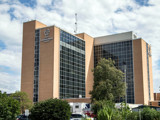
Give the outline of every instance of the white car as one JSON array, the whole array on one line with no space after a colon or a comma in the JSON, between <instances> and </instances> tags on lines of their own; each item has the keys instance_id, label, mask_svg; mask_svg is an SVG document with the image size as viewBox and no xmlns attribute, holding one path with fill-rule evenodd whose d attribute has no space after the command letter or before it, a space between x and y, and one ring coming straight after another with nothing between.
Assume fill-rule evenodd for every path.
<instances>
[{"instance_id":1,"label":"white car","mask_svg":"<svg viewBox=\"0 0 160 120\"><path fill-rule=\"evenodd\" d=\"M88 119L89 120L94 120L94 118L91 118L86 115L82 114L74 113L73 115L72 113L70 120L83 120L81 119L87 117Z\"/></svg>"},{"instance_id":2,"label":"white car","mask_svg":"<svg viewBox=\"0 0 160 120\"><path fill-rule=\"evenodd\" d=\"M74 113L73 115L72 113L70 120L80 120L86 116L83 114L78 114Z\"/></svg>"}]
</instances>

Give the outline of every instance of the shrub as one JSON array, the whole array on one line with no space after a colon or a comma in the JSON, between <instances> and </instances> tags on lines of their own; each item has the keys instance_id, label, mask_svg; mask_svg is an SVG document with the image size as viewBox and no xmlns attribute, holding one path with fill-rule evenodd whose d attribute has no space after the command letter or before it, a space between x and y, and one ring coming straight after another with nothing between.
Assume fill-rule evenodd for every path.
<instances>
[{"instance_id":1,"label":"shrub","mask_svg":"<svg viewBox=\"0 0 160 120\"><path fill-rule=\"evenodd\" d=\"M158 117L159 112L158 112L154 109L152 109L148 107L147 108L143 108L143 111L141 113L141 117L142 119L140 120L160 120L158 119L159 115Z\"/></svg>"},{"instance_id":2,"label":"shrub","mask_svg":"<svg viewBox=\"0 0 160 120\"><path fill-rule=\"evenodd\" d=\"M102 109L106 106L108 106L112 108L114 108L115 104L113 102L105 100L101 100L103 101L94 101L93 106L92 104L92 109L95 115L97 115L98 111Z\"/></svg>"},{"instance_id":3,"label":"shrub","mask_svg":"<svg viewBox=\"0 0 160 120\"><path fill-rule=\"evenodd\" d=\"M159 112L154 109L152 109L148 107L146 108L144 108L140 110L142 112L133 112L129 114L128 113L127 120L140 120L138 119L145 120L160 120L160 112Z\"/></svg>"},{"instance_id":4,"label":"shrub","mask_svg":"<svg viewBox=\"0 0 160 120\"><path fill-rule=\"evenodd\" d=\"M121 105L121 109L120 107L119 111L123 119L127 119L128 116L131 112L129 107L126 103L122 102Z\"/></svg>"},{"instance_id":5,"label":"shrub","mask_svg":"<svg viewBox=\"0 0 160 120\"><path fill-rule=\"evenodd\" d=\"M98 120L111 120L113 116L114 112L113 108L109 107L110 106L106 106L103 108L99 111L98 110L98 115L97 116Z\"/></svg>"},{"instance_id":6,"label":"shrub","mask_svg":"<svg viewBox=\"0 0 160 120\"><path fill-rule=\"evenodd\" d=\"M71 115L70 108L70 106L67 101L65 101L57 99L51 99L37 103L32 107L31 112L30 118L33 120L69 120Z\"/></svg>"},{"instance_id":7,"label":"shrub","mask_svg":"<svg viewBox=\"0 0 160 120\"><path fill-rule=\"evenodd\" d=\"M139 113L137 112L132 112L127 115L127 120L139 120Z\"/></svg>"}]
</instances>

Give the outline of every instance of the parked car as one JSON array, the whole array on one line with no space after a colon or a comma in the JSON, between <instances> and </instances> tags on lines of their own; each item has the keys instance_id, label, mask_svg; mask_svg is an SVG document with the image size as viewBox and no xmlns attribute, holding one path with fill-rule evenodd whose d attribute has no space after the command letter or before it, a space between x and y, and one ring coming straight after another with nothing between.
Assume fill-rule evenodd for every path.
<instances>
[{"instance_id":1,"label":"parked car","mask_svg":"<svg viewBox=\"0 0 160 120\"><path fill-rule=\"evenodd\" d=\"M84 117L86 116L82 114L78 114L74 113L76 114L71 114L71 116L70 120L80 120Z\"/></svg>"},{"instance_id":2,"label":"parked car","mask_svg":"<svg viewBox=\"0 0 160 120\"><path fill-rule=\"evenodd\" d=\"M26 116L24 114L17 116L17 119L15 120L17 120L32 120L28 118L28 119L27 118L27 116Z\"/></svg>"},{"instance_id":3,"label":"parked car","mask_svg":"<svg viewBox=\"0 0 160 120\"><path fill-rule=\"evenodd\" d=\"M82 120L82 118L87 118L87 120L94 120L94 118L91 118L88 116L87 115L74 113L73 115L72 113L70 120Z\"/></svg>"}]
</instances>

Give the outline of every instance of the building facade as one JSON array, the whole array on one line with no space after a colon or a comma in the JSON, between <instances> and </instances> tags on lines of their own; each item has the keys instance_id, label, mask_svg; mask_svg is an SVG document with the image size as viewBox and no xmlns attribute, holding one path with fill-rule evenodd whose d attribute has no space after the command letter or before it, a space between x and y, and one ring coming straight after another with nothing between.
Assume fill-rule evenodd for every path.
<instances>
[{"instance_id":1,"label":"building facade","mask_svg":"<svg viewBox=\"0 0 160 120\"><path fill-rule=\"evenodd\" d=\"M142 39L135 36L133 32L129 32L106 36L98 37L94 38L84 33L74 35L58 27L54 26L47 26L37 21L31 21L23 24L23 40L22 63L21 90L27 93L33 102L37 102L51 98L55 98L66 99L69 101L78 101L75 99L80 98L79 100L85 101L85 98L88 101L90 97L89 93L93 88L93 75L91 70L96 66L100 58L110 58L114 60L117 68L124 71L124 62L127 66L126 70L127 94L127 103L148 104L153 98L153 88L152 69L151 46Z\"/></svg>"},{"instance_id":2,"label":"building facade","mask_svg":"<svg viewBox=\"0 0 160 120\"><path fill-rule=\"evenodd\" d=\"M149 105L153 106L160 107L160 93L154 93L154 101L150 101Z\"/></svg>"},{"instance_id":3,"label":"building facade","mask_svg":"<svg viewBox=\"0 0 160 120\"><path fill-rule=\"evenodd\" d=\"M119 69L124 72L124 63L126 66L126 84L127 88L126 91L127 99L127 103L148 104L149 100L153 100L153 87L152 68L151 47L143 39L139 38L132 32L125 32L127 33L123 33L106 36L98 37L93 40L95 40L94 49L94 55L95 66L96 66L100 58L106 58L106 59L110 58L115 61L115 66ZM118 102L124 100L122 99L123 100L118 100Z\"/></svg>"}]
</instances>

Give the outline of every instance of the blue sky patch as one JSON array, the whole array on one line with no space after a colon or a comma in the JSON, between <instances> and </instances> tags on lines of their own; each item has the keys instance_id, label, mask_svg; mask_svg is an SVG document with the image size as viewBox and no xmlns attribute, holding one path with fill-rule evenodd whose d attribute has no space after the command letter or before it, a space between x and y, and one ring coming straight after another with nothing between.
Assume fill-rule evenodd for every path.
<instances>
[{"instance_id":1,"label":"blue sky patch","mask_svg":"<svg viewBox=\"0 0 160 120\"><path fill-rule=\"evenodd\" d=\"M18 71L14 71L10 69L10 68L6 66L0 65L0 72L3 72L14 75L17 74L19 74Z\"/></svg>"},{"instance_id":2,"label":"blue sky patch","mask_svg":"<svg viewBox=\"0 0 160 120\"><path fill-rule=\"evenodd\" d=\"M25 5L25 6L34 8L35 7L37 3L36 4L36 0L19 0L19 2L20 2Z\"/></svg>"},{"instance_id":3,"label":"blue sky patch","mask_svg":"<svg viewBox=\"0 0 160 120\"><path fill-rule=\"evenodd\" d=\"M158 63L158 67L160 70L160 59Z\"/></svg>"},{"instance_id":4,"label":"blue sky patch","mask_svg":"<svg viewBox=\"0 0 160 120\"><path fill-rule=\"evenodd\" d=\"M14 8L9 8L11 9L7 12L10 14L11 18L11 20L16 19L16 16L15 18L13 11L14 13Z\"/></svg>"},{"instance_id":5,"label":"blue sky patch","mask_svg":"<svg viewBox=\"0 0 160 120\"><path fill-rule=\"evenodd\" d=\"M135 0L135 2L141 6L150 6L150 5L149 2L148 4L149 0Z\"/></svg>"},{"instance_id":6,"label":"blue sky patch","mask_svg":"<svg viewBox=\"0 0 160 120\"><path fill-rule=\"evenodd\" d=\"M131 6L127 6L127 10L129 11L133 11L133 8Z\"/></svg>"},{"instance_id":7,"label":"blue sky patch","mask_svg":"<svg viewBox=\"0 0 160 120\"><path fill-rule=\"evenodd\" d=\"M115 12L115 13L119 13L124 12L124 10L120 8L118 8ZM129 11L133 11L133 8L130 6L128 6L125 8Z\"/></svg>"},{"instance_id":8,"label":"blue sky patch","mask_svg":"<svg viewBox=\"0 0 160 120\"><path fill-rule=\"evenodd\" d=\"M0 51L6 48L6 47L3 41L0 40Z\"/></svg>"},{"instance_id":9,"label":"blue sky patch","mask_svg":"<svg viewBox=\"0 0 160 120\"><path fill-rule=\"evenodd\" d=\"M124 11L120 8L116 10L115 13L120 13Z\"/></svg>"}]
</instances>

